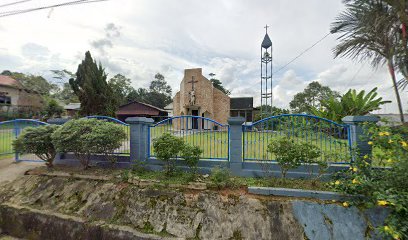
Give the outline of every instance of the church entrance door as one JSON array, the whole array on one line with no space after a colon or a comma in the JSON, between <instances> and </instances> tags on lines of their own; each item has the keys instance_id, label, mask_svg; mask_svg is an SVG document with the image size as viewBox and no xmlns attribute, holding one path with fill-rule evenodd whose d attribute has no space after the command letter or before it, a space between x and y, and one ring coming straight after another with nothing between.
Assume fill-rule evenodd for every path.
<instances>
[{"instance_id":1,"label":"church entrance door","mask_svg":"<svg viewBox=\"0 0 408 240\"><path fill-rule=\"evenodd\" d=\"M198 118L193 118L192 121L192 128L194 129L198 129ZM199 112L198 114L198 110L192 110L192 115L194 116L198 116Z\"/></svg>"}]
</instances>

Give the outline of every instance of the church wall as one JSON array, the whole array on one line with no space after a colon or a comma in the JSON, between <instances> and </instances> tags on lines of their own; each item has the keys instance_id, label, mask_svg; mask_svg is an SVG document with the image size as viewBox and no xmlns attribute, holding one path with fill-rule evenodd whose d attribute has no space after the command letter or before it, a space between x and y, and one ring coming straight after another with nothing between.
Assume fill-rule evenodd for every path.
<instances>
[{"instance_id":1,"label":"church wall","mask_svg":"<svg viewBox=\"0 0 408 240\"><path fill-rule=\"evenodd\" d=\"M223 124L226 124L228 120L230 113L230 98L222 92L219 90L214 88L214 111L215 113L214 120Z\"/></svg>"}]
</instances>

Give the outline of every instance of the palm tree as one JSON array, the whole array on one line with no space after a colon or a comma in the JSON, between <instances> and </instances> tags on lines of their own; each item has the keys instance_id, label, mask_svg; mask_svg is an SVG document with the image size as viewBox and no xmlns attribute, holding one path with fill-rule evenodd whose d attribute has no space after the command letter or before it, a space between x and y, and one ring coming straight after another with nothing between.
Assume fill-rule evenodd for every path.
<instances>
[{"instance_id":1,"label":"palm tree","mask_svg":"<svg viewBox=\"0 0 408 240\"><path fill-rule=\"evenodd\" d=\"M346 10L341 13L332 25L331 33L342 33L337 39L341 41L334 49L335 57L341 56L361 60L371 60L372 66L377 67L386 63L392 80L400 115L401 122L404 122L404 116L397 82L395 73L396 69L394 61L398 45L398 38L400 30L399 18L393 11L391 6L380 0L357 0L353 1L346 1Z\"/></svg>"}]
</instances>

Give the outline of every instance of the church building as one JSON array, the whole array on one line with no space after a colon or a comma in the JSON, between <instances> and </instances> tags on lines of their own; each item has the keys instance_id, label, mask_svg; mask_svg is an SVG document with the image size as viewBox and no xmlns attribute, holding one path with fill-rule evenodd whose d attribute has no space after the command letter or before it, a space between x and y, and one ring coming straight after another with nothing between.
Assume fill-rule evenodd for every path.
<instances>
[{"instance_id":1,"label":"church building","mask_svg":"<svg viewBox=\"0 0 408 240\"><path fill-rule=\"evenodd\" d=\"M214 87L210 80L203 76L201 68L196 68L194 69L185 69L183 79L180 84L180 91L176 93L175 97L173 99L173 112L174 116L188 115L197 116L213 119L219 123L226 124L229 116L230 116L230 97L218 89ZM180 125L187 125L186 127L178 126L177 121L172 123L177 127L192 129L208 129L212 128L207 121L199 121L199 119L192 119L191 123L184 123Z\"/></svg>"}]
</instances>

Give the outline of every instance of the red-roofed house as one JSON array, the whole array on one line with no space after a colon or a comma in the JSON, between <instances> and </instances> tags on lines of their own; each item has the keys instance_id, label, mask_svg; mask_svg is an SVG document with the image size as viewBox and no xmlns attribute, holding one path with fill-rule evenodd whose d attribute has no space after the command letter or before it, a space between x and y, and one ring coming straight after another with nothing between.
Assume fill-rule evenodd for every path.
<instances>
[{"instance_id":1,"label":"red-roofed house","mask_svg":"<svg viewBox=\"0 0 408 240\"><path fill-rule=\"evenodd\" d=\"M4 75L0 75L0 112L12 113L15 112L27 112L32 113L37 112L43 108L44 102L42 98L38 93L31 91L25 89L21 83L17 80L9 76Z\"/></svg>"},{"instance_id":2,"label":"red-roofed house","mask_svg":"<svg viewBox=\"0 0 408 240\"><path fill-rule=\"evenodd\" d=\"M118 111L116 113L117 118L122 121L125 121L126 118L131 117L145 117L152 118L156 121L162 120L168 116L168 112L163 109L158 108L149 104L148 104L141 102L136 101L120 106Z\"/></svg>"}]
</instances>

